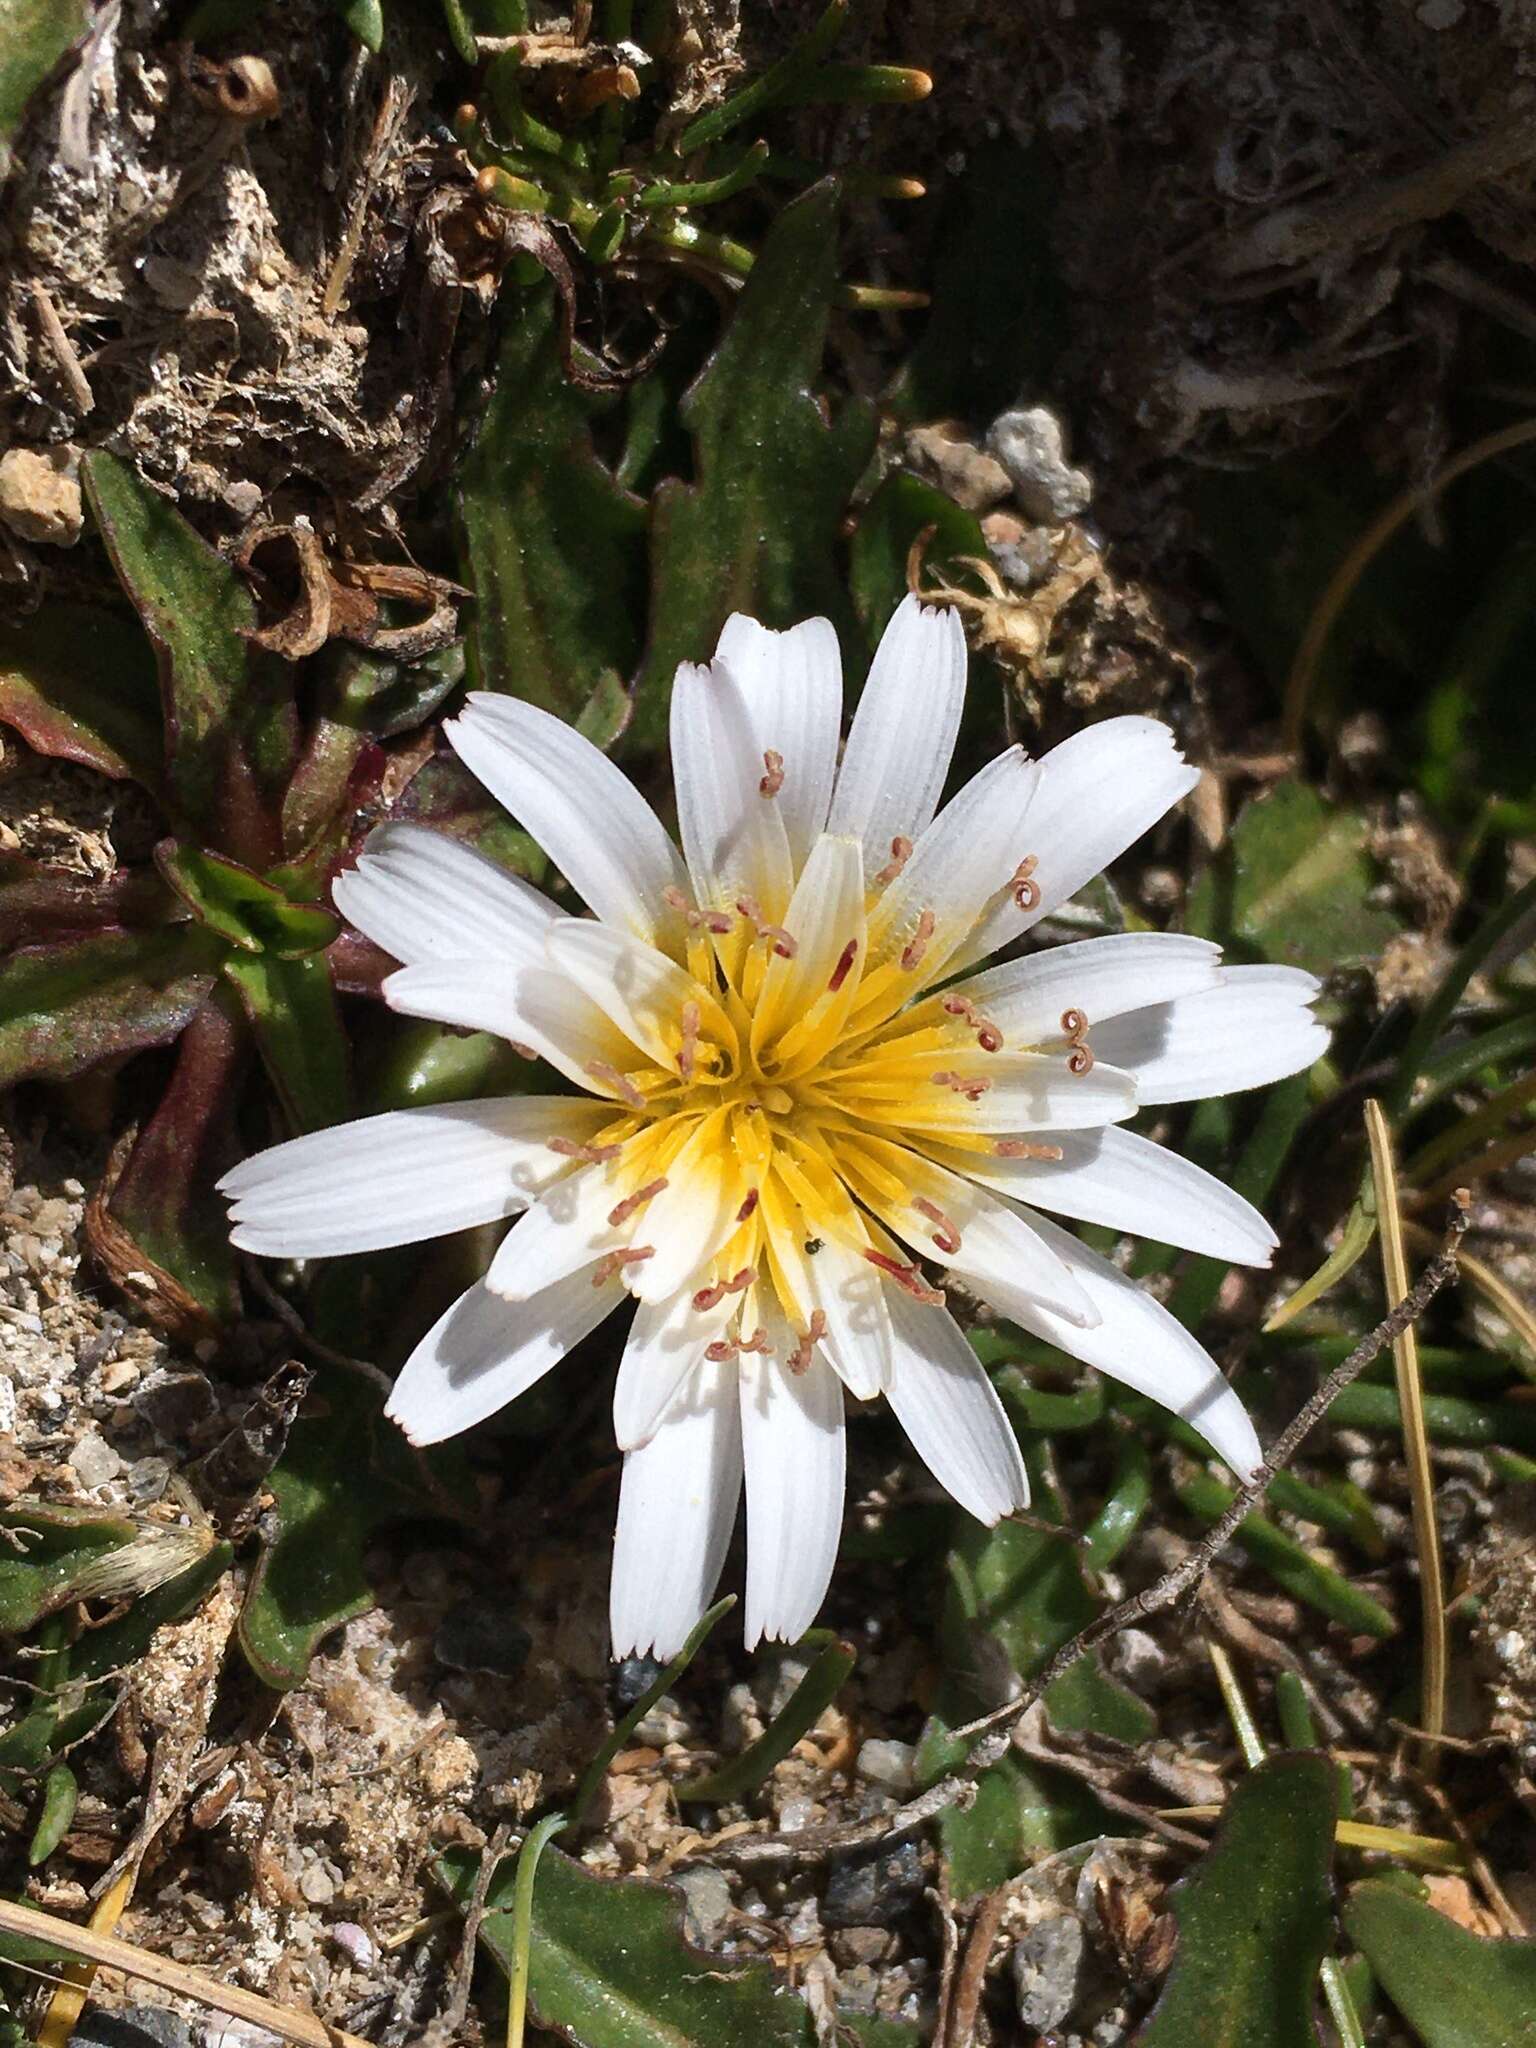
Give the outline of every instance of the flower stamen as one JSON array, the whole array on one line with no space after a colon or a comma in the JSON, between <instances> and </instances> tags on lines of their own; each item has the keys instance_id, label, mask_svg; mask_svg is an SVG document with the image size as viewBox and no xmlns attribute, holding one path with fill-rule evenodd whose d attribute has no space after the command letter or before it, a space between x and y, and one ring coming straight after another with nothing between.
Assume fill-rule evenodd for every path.
<instances>
[{"instance_id":1,"label":"flower stamen","mask_svg":"<svg viewBox=\"0 0 1536 2048\"><path fill-rule=\"evenodd\" d=\"M669 885L662 890L663 901L682 915L687 926L692 930L704 929L719 936L731 931L733 921L727 913L700 909L691 904L681 889L674 885Z\"/></svg>"},{"instance_id":2,"label":"flower stamen","mask_svg":"<svg viewBox=\"0 0 1536 2048\"><path fill-rule=\"evenodd\" d=\"M858 939L850 939L841 953L827 984L828 993L836 993L843 987L854 964L858 951Z\"/></svg>"},{"instance_id":3,"label":"flower stamen","mask_svg":"<svg viewBox=\"0 0 1536 2048\"><path fill-rule=\"evenodd\" d=\"M766 772L759 782L760 794L766 798L776 797L783 787L785 776L783 755L774 749L764 750L763 757Z\"/></svg>"},{"instance_id":4,"label":"flower stamen","mask_svg":"<svg viewBox=\"0 0 1536 2048\"><path fill-rule=\"evenodd\" d=\"M904 1264L876 1250L866 1249L863 1254L864 1258L884 1273L913 1298L927 1305L946 1306L946 1298L942 1290L927 1285L916 1262Z\"/></svg>"},{"instance_id":5,"label":"flower stamen","mask_svg":"<svg viewBox=\"0 0 1536 2048\"><path fill-rule=\"evenodd\" d=\"M759 1190L755 1187L750 1189L737 1214L737 1223L745 1223L756 1210L759 1200Z\"/></svg>"},{"instance_id":6,"label":"flower stamen","mask_svg":"<svg viewBox=\"0 0 1536 2048\"><path fill-rule=\"evenodd\" d=\"M924 1196L913 1199L911 1207L937 1226L932 1234L932 1240L940 1251L949 1256L957 1255L961 1249L962 1240L960 1231L940 1207Z\"/></svg>"},{"instance_id":7,"label":"flower stamen","mask_svg":"<svg viewBox=\"0 0 1536 2048\"><path fill-rule=\"evenodd\" d=\"M665 1189L669 1184L667 1177L659 1177L620 1201L608 1214L607 1221L610 1227L618 1228L632 1216L638 1209Z\"/></svg>"},{"instance_id":8,"label":"flower stamen","mask_svg":"<svg viewBox=\"0 0 1536 2048\"><path fill-rule=\"evenodd\" d=\"M678 1068L680 1077L686 1082L693 1080L702 1022L700 1004L691 1000L683 1004L681 1012L682 1036L678 1054Z\"/></svg>"},{"instance_id":9,"label":"flower stamen","mask_svg":"<svg viewBox=\"0 0 1536 2048\"><path fill-rule=\"evenodd\" d=\"M827 1330L827 1321L824 1311L817 1309L812 1314L808 1328L802 1333L796 1346L786 1360L787 1369L797 1377L802 1375L809 1367L816 1344L825 1337Z\"/></svg>"},{"instance_id":10,"label":"flower stamen","mask_svg":"<svg viewBox=\"0 0 1536 2048\"><path fill-rule=\"evenodd\" d=\"M1009 883L1017 908L1022 912L1029 912L1038 908L1042 900L1042 892L1039 885L1031 878L1038 865L1038 856L1031 855L1022 860Z\"/></svg>"},{"instance_id":11,"label":"flower stamen","mask_svg":"<svg viewBox=\"0 0 1536 2048\"><path fill-rule=\"evenodd\" d=\"M973 1001L959 994L951 994L943 999L941 1007L949 1014L964 1018L976 1035L978 1043L982 1050L989 1052L1001 1051L1004 1043L1003 1034L995 1024L979 1013Z\"/></svg>"},{"instance_id":12,"label":"flower stamen","mask_svg":"<svg viewBox=\"0 0 1536 2048\"><path fill-rule=\"evenodd\" d=\"M1055 1163L1060 1162L1064 1155L1061 1146L1039 1143L1019 1138L1000 1138L995 1141L992 1149L996 1156L1007 1158L1024 1158Z\"/></svg>"},{"instance_id":13,"label":"flower stamen","mask_svg":"<svg viewBox=\"0 0 1536 2048\"><path fill-rule=\"evenodd\" d=\"M915 971L921 963L935 929L936 919L934 911L930 908L925 908L920 915L915 932L900 956L900 966L905 971Z\"/></svg>"},{"instance_id":14,"label":"flower stamen","mask_svg":"<svg viewBox=\"0 0 1536 2048\"><path fill-rule=\"evenodd\" d=\"M773 1348L767 1341L765 1332L760 1326L749 1339L739 1339L736 1348L741 1355L756 1354L767 1356L773 1355Z\"/></svg>"},{"instance_id":15,"label":"flower stamen","mask_svg":"<svg viewBox=\"0 0 1536 2048\"><path fill-rule=\"evenodd\" d=\"M903 835L896 835L890 843L891 861L873 877L873 886L880 888L887 886L900 875L913 851L913 842Z\"/></svg>"},{"instance_id":16,"label":"flower stamen","mask_svg":"<svg viewBox=\"0 0 1536 2048\"><path fill-rule=\"evenodd\" d=\"M757 937L771 940L774 953L785 959L794 959L798 950L797 941L782 927L765 920L755 898L745 895L737 899L736 910L752 926Z\"/></svg>"},{"instance_id":17,"label":"flower stamen","mask_svg":"<svg viewBox=\"0 0 1536 2048\"><path fill-rule=\"evenodd\" d=\"M967 1077L952 1070L939 1070L930 1076L931 1083L949 1088L974 1103L991 1087L990 1081L979 1077Z\"/></svg>"},{"instance_id":18,"label":"flower stamen","mask_svg":"<svg viewBox=\"0 0 1536 2048\"><path fill-rule=\"evenodd\" d=\"M654 1256L655 1246L643 1246L617 1249L604 1254L595 1264L592 1283L594 1288L601 1286L621 1272L627 1265L642 1262Z\"/></svg>"},{"instance_id":19,"label":"flower stamen","mask_svg":"<svg viewBox=\"0 0 1536 2048\"><path fill-rule=\"evenodd\" d=\"M1096 1058L1086 1040L1090 1021L1081 1009L1071 1008L1062 1013L1061 1028L1067 1036L1069 1049L1068 1068L1074 1076L1084 1076L1093 1070Z\"/></svg>"},{"instance_id":20,"label":"flower stamen","mask_svg":"<svg viewBox=\"0 0 1536 2048\"><path fill-rule=\"evenodd\" d=\"M601 1084L614 1088L636 1109L646 1108L646 1098L636 1084L610 1063L598 1059L585 1064L584 1071L592 1078Z\"/></svg>"},{"instance_id":21,"label":"flower stamen","mask_svg":"<svg viewBox=\"0 0 1536 2048\"><path fill-rule=\"evenodd\" d=\"M546 1141L547 1148L562 1156L592 1164L604 1164L621 1155L623 1148L620 1143L601 1145L594 1143L579 1144L565 1137L557 1136Z\"/></svg>"}]
</instances>

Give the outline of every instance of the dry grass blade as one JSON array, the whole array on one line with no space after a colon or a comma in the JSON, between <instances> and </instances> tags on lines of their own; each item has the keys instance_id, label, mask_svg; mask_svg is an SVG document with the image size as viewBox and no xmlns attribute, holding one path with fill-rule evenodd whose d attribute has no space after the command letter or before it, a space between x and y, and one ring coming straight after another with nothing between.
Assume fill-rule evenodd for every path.
<instances>
[{"instance_id":1,"label":"dry grass blade","mask_svg":"<svg viewBox=\"0 0 1536 2048\"><path fill-rule=\"evenodd\" d=\"M1470 1285L1508 1326L1527 1355L1515 1360L1530 1378L1536 1378L1536 1313L1490 1265L1470 1254L1462 1253L1460 1257L1461 1270ZM1408 1238L1421 1249L1434 1245L1433 1235L1421 1226L1410 1223L1407 1227Z\"/></svg>"},{"instance_id":2,"label":"dry grass blade","mask_svg":"<svg viewBox=\"0 0 1536 2048\"><path fill-rule=\"evenodd\" d=\"M56 1988L38 2034L38 2048L67 2048L84 2006L95 1971L94 1963L87 1961L70 1967L63 1982ZM91 1917L90 1930L95 1935L111 1936L125 1910L134 1887L136 1866L123 1871L101 1899Z\"/></svg>"},{"instance_id":3,"label":"dry grass blade","mask_svg":"<svg viewBox=\"0 0 1536 2048\"><path fill-rule=\"evenodd\" d=\"M1427 1732L1438 1735L1444 1729L1448 1654L1441 1553L1434 1504L1434 1485L1424 1413L1416 1334L1409 1324L1394 1339L1393 1350L1410 1486L1413 1525L1419 1564L1423 1634L1421 1723ZM1380 1104L1372 1098L1364 1107L1376 1191L1383 1268L1389 1308L1404 1300L1411 1291L1390 1132Z\"/></svg>"},{"instance_id":4,"label":"dry grass blade","mask_svg":"<svg viewBox=\"0 0 1536 2048\"><path fill-rule=\"evenodd\" d=\"M1411 1202L1414 1208L1431 1207L1443 1201L1454 1187L1460 1185L1475 1186L1480 1180L1511 1167L1536 1149L1536 1125L1508 1134L1474 1156L1460 1161L1425 1187L1412 1193Z\"/></svg>"},{"instance_id":5,"label":"dry grass blade","mask_svg":"<svg viewBox=\"0 0 1536 2048\"><path fill-rule=\"evenodd\" d=\"M370 2048L362 2039L308 2015L292 2012L254 1993L225 1984L117 1938L93 1931L26 1905L0 1899L0 1931L44 1942L93 1964L148 1983L264 2029L296 2048Z\"/></svg>"}]
</instances>

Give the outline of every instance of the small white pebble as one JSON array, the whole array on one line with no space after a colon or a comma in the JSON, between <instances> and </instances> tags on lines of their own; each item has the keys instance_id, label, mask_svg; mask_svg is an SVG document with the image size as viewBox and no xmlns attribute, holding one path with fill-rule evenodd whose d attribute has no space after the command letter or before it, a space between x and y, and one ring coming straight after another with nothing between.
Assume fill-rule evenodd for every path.
<instances>
[{"instance_id":1,"label":"small white pebble","mask_svg":"<svg viewBox=\"0 0 1536 2048\"><path fill-rule=\"evenodd\" d=\"M869 1739L861 1745L856 1762L857 1773L865 1780L901 1794L910 1790L914 1780L915 1751L912 1745L897 1740L883 1739Z\"/></svg>"},{"instance_id":2,"label":"small white pebble","mask_svg":"<svg viewBox=\"0 0 1536 2048\"><path fill-rule=\"evenodd\" d=\"M356 1923L346 1921L333 1924L327 1931L329 1938L357 1969L366 1971L371 1969L377 1959L377 1950L366 1930Z\"/></svg>"}]
</instances>

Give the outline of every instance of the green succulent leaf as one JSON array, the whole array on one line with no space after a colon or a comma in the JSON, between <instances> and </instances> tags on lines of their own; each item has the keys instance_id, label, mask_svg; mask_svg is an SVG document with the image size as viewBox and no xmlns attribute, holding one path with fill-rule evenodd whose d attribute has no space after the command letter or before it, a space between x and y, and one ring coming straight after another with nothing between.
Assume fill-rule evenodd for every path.
<instances>
[{"instance_id":1,"label":"green succulent leaf","mask_svg":"<svg viewBox=\"0 0 1536 2048\"><path fill-rule=\"evenodd\" d=\"M242 951L292 961L324 950L337 936L340 922L334 913L316 904L292 901L281 888L227 857L165 840L155 850L156 863L165 879L200 923Z\"/></svg>"},{"instance_id":2,"label":"green succulent leaf","mask_svg":"<svg viewBox=\"0 0 1536 2048\"><path fill-rule=\"evenodd\" d=\"M59 1505L37 1503L7 1510L0 1519L7 1536L0 1543L0 1634L12 1635L25 1632L52 1613L86 1595L103 1558L131 1543L139 1529L129 1517Z\"/></svg>"},{"instance_id":3,"label":"green succulent leaf","mask_svg":"<svg viewBox=\"0 0 1536 2048\"><path fill-rule=\"evenodd\" d=\"M534 1888L529 1987L529 2010L539 2023L588 2048L715 2048L720 2042L751 2043L753 2048L809 2048L815 2037L808 2008L798 1996L779 1988L768 1966L710 1955L689 1946L682 1933L682 1900L675 1888L643 1880L599 1878L552 1847L544 1849ZM511 1974L511 1904L517 1863L509 1859L492 1881L479 1939L500 1969ZM457 1903L467 1905L474 1891L478 1859L470 1852L452 1851L438 1862L436 1875Z\"/></svg>"},{"instance_id":4,"label":"green succulent leaf","mask_svg":"<svg viewBox=\"0 0 1536 2048\"><path fill-rule=\"evenodd\" d=\"M68 1080L105 1058L170 1042L178 1036L211 990L223 945L196 925L186 924L148 931L113 931L16 952L0 964L0 1088L25 1079Z\"/></svg>"},{"instance_id":5,"label":"green succulent leaf","mask_svg":"<svg viewBox=\"0 0 1536 2048\"><path fill-rule=\"evenodd\" d=\"M1427 2048L1536 2048L1536 1940L1479 1938L1422 1901L1386 1882L1374 1879L1354 1887L1342 1915L1346 1933L1366 1957L1382 1987Z\"/></svg>"},{"instance_id":6,"label":"green succulent leaf","mask_svg":"<svg viewBox=\"0 0 1536 2048\"><path fill-rule=\"evenodd\" d=\"M73 1821L79 1794L78 1782L68 1764L59 1763L50 1770L45 1781L41 1808L28 1851L28 1862L33 1868L44 1862L59 1845Z\"/></svg>"},{"instance_id":7,"label":"green succulent leaf","mask_svg":"<svg viewBox=\"0 0 1536 2048\"><path fill-rule=\"evenodd\" d=\"M558 301L547 284L524 296L502 339L496 393L463 473L459 497L465 577L476 593L467 646L470 679L478 687L519 696L573 721L598 686L618 687L631 672L640 652L637 624L645 609L645 515L643 503L617 483L593 450L589 421L601 402L571 384L564 370Z\"/></svg>"},{"instance_id":8,"label":"green succulent leaf","mask_svg":"<svg viewBox=\"0 0 1536 2048\"><path fill-rule=\"evenodd\" d=\"M82 472L95 516L120 579L144 622L159 664L167 753L167 800L175 815L195 827L202 842L262 868L279 857L275 801L293 768L295 721L290 682L278 660L256 652L246 635L257 625L253 601L232 567L204 543L177 510L142 483L129 463L95 449L82 462Z\"/></svg>"},{"instance_id":9,"label":"green succulent leaf","mask_svg":"<svg viewBox=\"0 0 1536 2048\"><path fill-rule=\"evenodd\" d=\"M154 662L148 642L110 610L61 600L48 603L19 624L0 627L0 722L17 729L37 753L81 763L114 780L135 779L153 794L160 792L163 765L162 724Z\"/></svg>"},{"instance_id":10,"label":"green succulent leaf","mask_svg":"<svg viewBox=\"0 0 1536 2048\"><path fill-rule=\"evenodd\" d=\"M272 954L229 954L223 972L237 990L253 1030L264 1065L294 1128L301 1132L324 1128L347 1118L352 1108L350 1056L327 960L322 954L311 952L300 958L282 958Z\"/></svg>"},{"instance_id":11,"label":"green succulent leaf","mask_svg":"<svg viewBox=\"0 0 1536 2048\"><path fill-rule=\"evenodd\" d=\"M217 1179L236 1159L235 1122L239 1081L249 1057L249 1036L230 993L219 991L196 1012L178 1043L175 1065L160 1101L138 1135L108 1198L111 1219L131 1237L139 1255L133 1262L172 1275L213 1326L233 1320L239 1305L236 1260L229 1238L225 1207L214 1192Z\"/></svg>"},{"instance_id":12,"label":"green succulent leaf","mask_svg":"<svg viewBox=\"0 0 1536 2048\"><path fill-rule=\"evenodd\" d=\"M777 628L821 612L836 622L851 653L859 644L837 566L840 528L849 500L874 448L874 418L867 407L850 403L830 425L816 397L835 269L839 187L826 179L783 210L768 236L716 350L681 404L695 447L695 480L666 480L655 494L651 633L636 695L635 744L655 745L664 737L671 677L680 661L708 658L727 615L740 609Z\"/></svg>"},{"instance_id":13,"label":"green succulent leaf","mask_svg":"<svg viewBox=\"0 0 1536 2048\"><path fill-rule=\"evenodd\" d=\"M1395 913L1370 900L1380 878L1368 850L1369 824L1361 812L1333 804L1301 781L1289 781L1247 805L1237 820L1218 864L1202 881L1191 904L1189 927L1229 942L1234 939L1265 960L1323 973L1372 961L1402 927Z\"/></svg>"},{"instance_id":14,"label":"green succulent leaf","mask_svg":"<svg viewBox=\"0 0 1536 2048\"><path fill-rule=\"evenodd\" d=\"M11 0L0 19L0 179L8 174L11 163L11 145L34 91L45 82L66 52L85 34L90 24L90 10L83 0Z\"/></svg>"},{"instance_id":15,"label":"green succulent leaf","mask_svg":"<svg viewBox=\"0 0 1536 2048\"><path fill-rule=\"evenodd\" d=\"M243 1603L237 1634L245 1656L263 1683L285 1692L303 1684L316 1648L330 1633L375 1604L363 1561L374 1532L385 1523L409 1516L457 1514L467 1496L463 1468L453 1453L435 1453L432 1466L412 1453L395 1425L383 1421L378 1393L360 1379L332 1374L321 1397L325 1412L295 1421L283 1454L265 1481L275 1505L262 1522L264 1542Z\"/></svg>"},{"instance_id":16,"label":"green succulent leaf","mask_svg":"<svg viewBox=\"0 0 1536 2048\"><path fill-rule=\"evenodd\" d=\"M1173 1967L1142 2040L1144 2048L1317 2048L1317 1979L1330 1937L1329 1869L1336 1814L1337 1782L1332 1765L1319 1753L1284 1753L1272 1757L1237 1782L1211 1850L1172 1894L1180 1939Z\"/></svg>"}]
</instances>

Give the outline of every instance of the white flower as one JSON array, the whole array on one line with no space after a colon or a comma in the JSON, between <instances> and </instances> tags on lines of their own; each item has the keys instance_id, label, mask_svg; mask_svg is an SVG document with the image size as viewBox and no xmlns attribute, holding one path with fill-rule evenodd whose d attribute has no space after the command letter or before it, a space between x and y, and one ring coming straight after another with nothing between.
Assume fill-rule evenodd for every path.
<instances>
[{"instance_id":1,"label":"white flower","mask_svg":"<svg viewBox=\"0 0 1536 2048\"><path fill-rule=\"evenodd\" d=\"M1122 716L1083 730L1037 763L1011 747L938 810L965 695L965 644L957 616L907 600L883 637L839 764L842 693L837 638L824 619L778 634L734 616L710 665L678 671L670 735L683 855L620 769L561 720L505 696L475 695L448 733L461 758L541 845L595 916L575 918L461 843L411 824L381 827L334 894L351 922L405 964L383 984L397 1011L500 1034L537 1053L580 1091L391 1112L274 1147L226 1175L237 1245L281 1258L374 1251L524 1212L485 1274L441 1319L405 1363L386 1412L420 1445L462 1432L526 1390L629 1295L638 1304L616 1380L614 1428L625 1455L611 1596L614 1653L674 1654L713 1594L745 1477L748 1525L746 1639L799 1637L818 1611L836 1555L844 1488L844 1394L886 1397L936 1479L987 1524L1028 1503L1020 1451L996 1395L928 1269L937 1267L1005 1316L1180 1413L1240 1475L1261 1455L1249 1418L1208 1355L1159 1305L1039 1209L1255 1266L1268 1264L1275 1237L1248 1202L1195 1166L1118 1126L1138 1109L1267 1083L1313 1062L1327 1038L1307 1008L1317 984L1287 968L1223 968L1217 947L1190 937L1135 933L1090 939L970 971L1074 895L1190 789L1197 777L1155 720Z\"/></svg>"}]
</instances>

